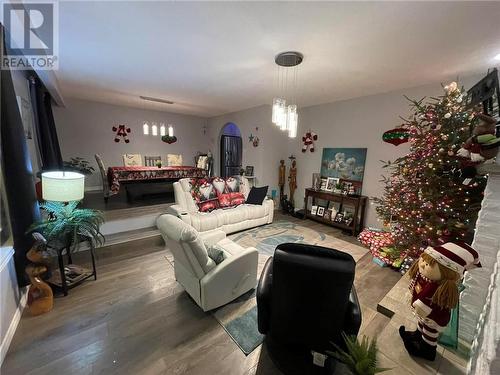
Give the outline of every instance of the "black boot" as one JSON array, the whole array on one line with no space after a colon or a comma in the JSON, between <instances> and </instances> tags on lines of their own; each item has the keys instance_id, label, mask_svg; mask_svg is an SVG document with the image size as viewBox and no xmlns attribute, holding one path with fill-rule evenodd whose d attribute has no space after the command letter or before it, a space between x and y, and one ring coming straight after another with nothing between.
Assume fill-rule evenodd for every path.
<instances>
[{"instance_id":1,"label":"black boot","mask_svg":"<svg viewBox=\"0 0 500 375\"><path fill-rule=\"evenodd\" d=\"M430 361L434 361L436 356L436 346L431 345L424 341L421 336L413 339L407 338L403 338L404 345L409 354L413 356L422 358Z\"/></svg>"},{"instance_id":2,"label":"black boot","mask_svg":"<svg viewBox=\"0 0 500 375\"><path fill-rule=\"evenodd\" d=\"M421 336L422 335L420 331L417 329L414 331L406 331L405 326L400 326L399 331L399 333L401 337L403 340L408 339L412 340L415 339L419 339Z\"/></svg>"}]
</instances>

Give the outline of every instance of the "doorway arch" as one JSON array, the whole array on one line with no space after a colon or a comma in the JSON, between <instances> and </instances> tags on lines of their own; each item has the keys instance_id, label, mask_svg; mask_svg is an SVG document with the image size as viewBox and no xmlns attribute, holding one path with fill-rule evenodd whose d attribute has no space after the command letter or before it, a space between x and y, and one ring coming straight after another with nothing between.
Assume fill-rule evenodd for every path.
<instances>
[{"instance_id":1,"label":"doorway arch","mask_svg":"<svg viewBox=\"0 0 500 375\"><path fill-rule=\"evenodd\" d=\"M228 122L222 127L220 137L220 173L223 178L239 174L242 164L242 141L241 132L238 126L232 122Z\"/></svg>"}]
</instances>

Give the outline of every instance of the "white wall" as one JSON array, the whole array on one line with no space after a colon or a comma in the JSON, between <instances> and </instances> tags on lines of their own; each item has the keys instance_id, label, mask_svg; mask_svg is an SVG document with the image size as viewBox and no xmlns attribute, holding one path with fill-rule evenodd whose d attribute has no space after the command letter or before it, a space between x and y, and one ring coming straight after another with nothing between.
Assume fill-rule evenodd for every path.
<instances>
[{"instance_id":1,"label":"white wall","mask_svg":"<svg viewBox=\"0 0 500 375\"><path fill-rule=\"evenodd\" d=\"M102 187L102 183L93 154L97 153L101 155L106 166L123 166L122 155L128 153L138 153L144 155L161 155L165 162L167 153L182 154L185 165L194 165L194 155L199 151L207 153L208 149L203 127L206 123L206 119L194 116L184 115L119 106L83 100L66 98L65 102L66 108L53 106L53 110L62 154L64 160L78 156L87 159L94 167L96 171L93 175L86 178L86 184L88 188ZM142 132L142 124L144 120L174 124L174 134L178 139L176 143L170 145L161 141L161 136L145 136ZM126 144L123 140L118 143L113 142L115 135L111 128L119 124L123 124L132 129L129 135L130 143Z\"/></svg>"},{"instance_id":2,"label":"white wall","mask_svg":"<svg viewBox=\"0 0 500 375\"><path fill-rule=\"evenodd\" d=\"M15 332L21 316L25 301L25 294L19 290L16 275L13 256L14 252L13 247L0 247L0 305L1 309L0 320L0 366L3 361Z\"/></svg>"},{"instance_id":3,"label":"white wall","mask_svg":"<svg viewBox=\"0 0 500 375\"><path fill-rule=\"evenodd\" d=\"M382 174L387 173L382 168L381 160L393 160L408 153L408 144L404 144L397 147L382 141L382 134L386 131L396 127L403 122L399 117L410 114L409 103L403 95L416 99L439 95L443 92L440 83L387 93L357 98L349 100L302 108L299 112L299 130L297 139L287 153L297 154L298 186L295 202L297 208L303 206L304 189L312 184L312 173L319 173L323 147L344 147L367 148L367 156L363 186L363 194L370 197L380 197L383 193L383 186L379 181ZM319 139L315 144L317 150L313 153L303 153L300 150L302 146L301 136L310 129L318 134ZM381 224L377 219L374 204L369 204L365 226L377 226ZM474 76L459 80L467 90L483 76Z\"/></svg>"},{"instance_id":4,"label":"white wall","mask_svg":"<svg viewBox=\"0 0 500 375\"><path fill-rule=\"evenodd\" d=\"M219 174L220 164L220 142L221 130L226 123L231 122L237 125L241 131L243 143L243 167L250 165L254 166L254 174L257 180L255 185L260 186L269 185L269 195L272 189L278 190L278 171L280 159L285 159L288 165L288 150L291 140L287 137L286 133L281 132L276 126L271 123L271 107L269 104L249 109L212 118L208 120L209 128L209 138L210 148L214 156L215 174ZM249 140L250 133L260 138L260 142L258 147L254 147Z\"/></svg>"}]
</instances>

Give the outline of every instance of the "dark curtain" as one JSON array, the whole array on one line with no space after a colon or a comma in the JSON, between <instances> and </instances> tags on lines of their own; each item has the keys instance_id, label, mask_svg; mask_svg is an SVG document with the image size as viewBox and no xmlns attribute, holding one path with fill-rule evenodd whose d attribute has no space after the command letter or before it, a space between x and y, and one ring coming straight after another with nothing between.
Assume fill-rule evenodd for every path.
<instances>
[{"instance_id":1,"label":"dark curtain","mask_svg":"<svg viewBox=\"0 0 500 375\"><path fill-rule=\"evenodd\" d=\"M37 143L41 158L42 170L61 170L63 166L62 158L52 111L52 106L51 97L45 88L36 77L30 77L30 93L34 116L34 124Z\"/></svg>"},{"instance_id":2,"label":"dark curtain","mask_svg":"<svg viewBox=\"0 0 500 375\"><path fill-rule=\"evenodd\" d=\"M27 261L26 254L33 242L31 236L26 234L28 227L35 221L40 220L40 214L36 198L30 156L28 150L23 126L17 102L10 70L2 69L1 74L1 157L5 189L7 197L15 251L14 258L19 286L24 286L28 284L28 280L24 271ZM0 59L5 52L4 45L4 28L0 23Z\"/></svg>"}]
</instances>

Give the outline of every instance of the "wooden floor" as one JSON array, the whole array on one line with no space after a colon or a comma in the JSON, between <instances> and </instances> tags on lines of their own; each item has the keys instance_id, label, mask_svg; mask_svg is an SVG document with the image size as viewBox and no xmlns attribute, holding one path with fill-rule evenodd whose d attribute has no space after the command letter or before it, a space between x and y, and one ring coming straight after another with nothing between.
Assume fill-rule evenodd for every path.
<instances>
[{"instance_id":1,"label":"wooden floor","mask_svg":"<svg viewBox=\"0 0 500 375\"><path fill-rule=\"evenodd\" d=\"M192 301L175 280L173 269L164 256L169 252L157 236L153 241L148 239L113 246L99 250L98 281L89 281L70 291L69 296L56 298L53 312L37 317L32 317L25 311L1 370L1 375L16 374L246 374L279 374L262 347L257 348L249 356L245 356L214 318L204 312ZM389 325L390 319L376 312L376 305L400 278L397 272L376 266L368 253L357 263L355 283L363 312L363 324L361 334L376 335ZM307 220L300 223L346 240L355 241L352 237L342 235L338 230ZM382 363L394 368L393 373L412 373L382 355ZM274 220L284 219L279 213ZM297 220L287 216L285 220Z\"/></svg>"}]
</instances>

